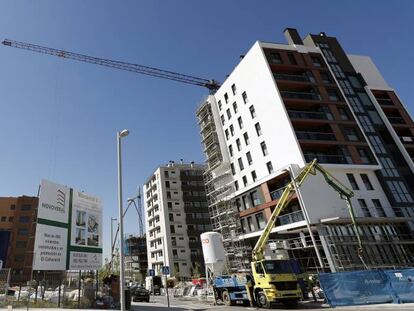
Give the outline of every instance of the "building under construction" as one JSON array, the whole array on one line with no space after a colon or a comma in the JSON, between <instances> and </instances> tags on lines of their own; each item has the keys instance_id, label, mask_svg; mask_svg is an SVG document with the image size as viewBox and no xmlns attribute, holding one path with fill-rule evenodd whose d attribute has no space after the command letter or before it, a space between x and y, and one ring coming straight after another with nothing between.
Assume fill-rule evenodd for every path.
<instances>
[{"instance_id":1,"label":"building under construction","mask_svg":"<svg viewBox=\"0 0 414 311\"><path fill-rule=\"evenodd\" d=\"M337 40L322 33L301 38L296 29L285 29L287 44L256 42L244 56L214 95L209 96L196 111L208 167L205 176L210 212L214 230L222 232L229 261L235 267L254 245L261 234L285 187L305 165L315 159L339 181L353 191L352 204L354 208L358 234L353 227L352 217L345 203L321 176L313 176L296 191L279 217L270 239L281 241L292 257L298 260L306 271L339 271L370 267L381 268L413 266L414 259L414 122L394 90L387 84L370 58L346 54ZM358 235L362 238L363 257L358 250Z\"/></svg>"},{"instance_id":2,"label":"building under construction","mask_svg":"<svg viewBox=\"0 0 414 311\"><path fill-rule=\"evenodd\" d=\"M147 250L146 237L145 235L139 236L129 235L125 240L125 273L127 279L143 283L147 274L148 268Z\"/></svg>"}]
</instances>

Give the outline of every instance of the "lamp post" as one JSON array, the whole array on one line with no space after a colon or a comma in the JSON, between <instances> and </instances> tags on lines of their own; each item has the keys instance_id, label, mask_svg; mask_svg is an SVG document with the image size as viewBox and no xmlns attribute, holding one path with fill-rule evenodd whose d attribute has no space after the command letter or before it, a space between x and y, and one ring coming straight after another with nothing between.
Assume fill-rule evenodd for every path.
<instances>
[{"instance_id":1,"label":"lamp post","mask_svg":"<svg viewBox=\"0 0 414 311\"><path fill-rule=\"evenodd\" d=\"M115 243L114 244L113 231L113 222L118 220L116 219L118 218L115 218L111 217L111 233L110 231L111 235L111 262L113 258L114 245Z\"/></svg>"},{"instance_id":2,"label":"lamp post","mask_svg":"<svg viewBox=\"0 0 414 311\"><path fill-rule=\"evenodd\" d=\"M125 129L117 133L117 140L118 162L118 195L119 217L119 222L120 244L120 286L120 301L121 311L125 311L125 294L124 289L125 285L124 266L124 243L123 239L124 235L123 230L123 217L122 194L122 176L121 153L121 139L129 135L129 131Z\"/></svg>"}]
</instances>

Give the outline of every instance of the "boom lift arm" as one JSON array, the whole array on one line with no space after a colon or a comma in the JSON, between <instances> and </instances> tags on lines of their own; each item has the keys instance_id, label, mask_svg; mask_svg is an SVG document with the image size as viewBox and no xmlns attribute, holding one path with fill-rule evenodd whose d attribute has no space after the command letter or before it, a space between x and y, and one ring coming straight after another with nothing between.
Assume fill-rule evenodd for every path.
<instances>
[{"instance_id":1,"label":"boom lift arm","mask_svg":"<svg viewBox=\"0 0 414 311\"><path fill-rule=\"evenodd\" d=\"M7 46L55 56L99 65L133 72L156 77L204 87L209 89L210 93L214 93L220 86L218 82L212 79L210 80L189 75L179 73L142 65L107 59L90 56L67 51L51 48L33 44L6 39L1 43L6 46Z\"/></svg>"},{"instance_id":2,"label":"boom lift arm","mask_svg":"<svg viewBox=\"0 0 414 311\"><path fill-rule=\"evenodd\" d=\"M362 258L362 243L357 226L353 209L350 199L354 196L354 193L344 185L331 174L321 166L318 164L316 158L312 162L308 163L292 181L287 185L270 217L268 222L254 248L252 252L254 262L255 261L259 261L264 259L264 252L267 241L279 215L286 206L295 190L295 183L298 188L302 185L309 175L316 175L317 172L320 172L329 186L330 186L339 194L340 198L346 201L347 207L351 217L352 224L358 240L358 255L365 266L365 264Z\"/></svg>"}]
</instances>

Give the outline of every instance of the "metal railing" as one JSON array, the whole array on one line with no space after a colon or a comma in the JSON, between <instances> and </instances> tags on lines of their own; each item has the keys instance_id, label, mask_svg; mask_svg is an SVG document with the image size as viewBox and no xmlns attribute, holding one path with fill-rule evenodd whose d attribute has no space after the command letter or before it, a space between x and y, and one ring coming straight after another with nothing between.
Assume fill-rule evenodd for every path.
<instances>
[{"instance_id":1,"label":"metal railing","mask_svg":"<svg viewBox=\"0 0 414 311\"><path fill-rule=\"evenodd\" d=\"M402 117L395 117L389 116L387 117L390 122L390 123L397 124L403 124L407 123L405 121Z\"/></svg>"},{"instance_id":2,"label":"metal railing","mask_svg":"<svg viewBox=\"0 0 414 311\"><path fill-rule=\"evenodd\" d=\"M313 132L296 131L296 135L298 139L313 140L320 140L335 141L336 139L335 135L333 133Z\"/></svg>"},{"instance_id":3,"label":"metal railing","mask_svg":"<svg viewBox=\"0 0 414 311\"><path fill-rule=\"evenodd\" d=\"M307 162L309 162L316 158L318 162L323 163L342 164L351 164L352 162L347 159L348 158L343 155L331 155L325 154L327 155L318 154L318 155L310 153L305 153L304 155Z\"/></svg>"},{"instance_id":4,"label":"metal railing","mask_svg":"<svg viewBox=\"0 0 414 311\"><path fill-rule=\"evenodd\" d=\"M288 113L291 118L302 119L321 119L325 120L328 119L326 114L323 112L302 111L293 111L292 110L288 111Z\"/></svg>"},{"instance_id":5,"label":"metal railing","mask_svg":"<svg viewBox=\"0 0 414 311\"><path fill-rule=\"evenodd\" d=\"M286 91L282 91L280 92L283 98L294 99L316 100L321 100L320 96L317 94L310 92L298 92Z\"/></svg>"},{"instance_id":6,"label":"metal railing","mask_svg":"<svg viewBox=\"0 0 414 311\"><path fill-rule=\"evenodd\" d=\"M280 216L279 215L279 219L280 225L284 225L293 223L305 220L302 210L297 211Z\"/></svg>"},{"instance_id":7,"label":"metal railing","mask_svg":"<svg viewBox=\"0 0 414 311\"><path fill-rule=\"evenodd\" d=\"M394 105L392 100L390 99L376 99L379 104L382 105Z\"/></svg>"},{"instance_id":8,"label":"metal railing","mask_svg":"<svg viewBox=\"0 0 414 311\"><path fill-rule=\"evenodd\" d=\"M277 73L273 73L275 79L278 80L286 80L293 81L308 82L310 81L308 77L309 76L303 75L285 74Z\"/></svg>"},{"instance_id":9,"label":"metal railing","mask_svg":"<svg viewBox=\"0 0 414 311\"><path fill-rule=\"evenodd\" d=\"M285 186L282 187L277 189L271 192L270 191L270 195L272 199L273 200L278 200L281 196L285 188Z\"/></svg>"}]
</instances>

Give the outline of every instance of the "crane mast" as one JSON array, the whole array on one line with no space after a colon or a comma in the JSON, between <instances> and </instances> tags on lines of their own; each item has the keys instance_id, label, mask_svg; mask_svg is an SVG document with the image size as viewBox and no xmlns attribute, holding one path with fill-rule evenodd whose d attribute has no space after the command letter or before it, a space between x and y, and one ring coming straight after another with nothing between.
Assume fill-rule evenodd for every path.
<instances>
[{"instance_id":1,"label":"crane mast","mask_svg":"<svg viewBox=\"0 0 414 311\"><path fill-rule=\"evenodd\" d=\"M209 88L210 93L214 93L220 86L218 82L212 79L206 79L193 76L147 66L109 59L95 57L72 52L42 46L8 39L5 39L2 43L3 45L30 51L38 53L47 54L63 58L109 67L121 70L129 71L141 74L175 81Z\"/></svg>"}]
</instances>

